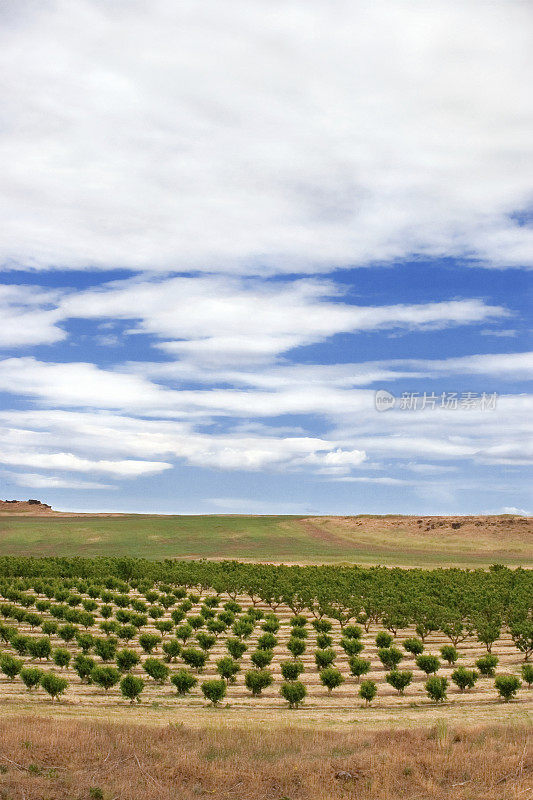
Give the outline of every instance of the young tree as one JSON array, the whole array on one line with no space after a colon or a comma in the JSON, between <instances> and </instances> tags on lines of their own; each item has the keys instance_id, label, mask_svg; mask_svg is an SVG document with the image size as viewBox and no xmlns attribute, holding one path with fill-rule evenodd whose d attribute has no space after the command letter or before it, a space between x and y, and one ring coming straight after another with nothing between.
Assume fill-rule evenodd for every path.
<instances>
[{"instance_id":1,"label":"young tree","mask_svg":"<svg viewBox=\"0 0 533 800\"><path fill-rule=\"evenodd\" d=\"M394 670L402 659L403 655L399 649L395 647L378 648L378 656L385 669Z\"/></svg>"},{"instance_id":2,"label":"young tree","mask_svg":"<svg viewBox=\"0 0 533 800\"><path fill-rule=\"evenodd\" d=\"M227 690L226 681L219 679L212 679L201 683L201 690L205 698L210 701L213 706L215 706L225 697Z\"/></svg>"},{"instance_id":3,"label":"young tree","mask_svg":"<svg viewBox=\"0 0 533 800\"><path fill-rule=\"evenodd\" d=\"M356 656L360 654L364 648L363 642L356 638L350 637L343 637L340 642L342 648L348 656Z\"/></svg>"},{"instance_id":4,"label":"young tree","mask_svg":"<svg viewBox=\"0 0 533 800\"><path fill-rule=\"evenodd\" d=\"M369 672L371 665L371 661L356 656L349 659L349 665L350 671L353 676L357 678L357 682L359 682L361 677Z\"/></svg>"},{"instance_id":5,"label":"young tree","mask_svg":"<svg viewBox=\"0 0 533 800\"><path fill-rule=\"evenodd\" d=\"M428 695L435 703L446 701L446 692L448 683L447 678L433 675L427 679L425 683L425 688Z\"/></svg>"},{"instance_id":6,"label":"young tree","mask_svg":"<svg viewBox=\"0 0 533 800\"><path fill-rule=\"evenodd\" d=\"M533 683L533 665L529 664L523 664L521 667L521 672L523 680L527 683L529 689Z\"/></svg>"},{"instance_id":7,"label":"young tree","mask_svg":"<svg viewBox=\"0 0 533 800\"><path fill-rule=\"evenodd\" d=\"M521 683L518 677L514 675L498 675L495 680L495 687L500 698L507 702L514 698L521 685Z\"/></svg>"},{"instance_id":8,"label":"young tree","mask_svg":"<svg viewBox=\"0 0 533 800\"><path fill-rule=\"evenodd\" d=\"M416 656L422 654L424 650L424 643L419 639L414 637L406 639L403 643L403 646L406 651Z\"/></svg>"},{"instance_id":9,"label":"young tree","mask_svg":"<svg viewBox=\"0 0 533 800\"><path fill-rule=\"evenodd\" d=\"M199 672L204 668L207 661L207 654L203 651L192 647L182 649L181 656L184 662L189 666L195 669Z\"/></svg>"},{"instance_id":10,"label":"young tree","mask_svg":"<svg viewBox=\"0 0 533 800\"><path fill-rule=\"evenodd\" d=\"M287 643L287 648L291 653L295 659L302 655L306 650L306 642L302 639L291 637Z\"/></svg>"},{"instance_id":11,"label":"young tree","mask_svg":"<svg viewBox=\"0 0 533 800\"><path fill-rule=\"evenodd\" d=\"M117 640L111 637L106 638L96 638L94 648L96 654L105 662L112 661L115 657L117 649Z\"/></svg>"},{"instance_id":12,"label":"young tree","mask_svg":"<svg viewBox=\"0 0 533 800\"><path fill-rule=\"evenodd\" d=\"M141 647L146 654L150 655L155 648L161 643L162 639L159 635L146 632L139 636L139 643Z\"/></svg>"},{"instance_id":13,"label":"young tree","mask_svg":"<svg viewBox=\"0 0 533 800\"><path fill-rule=\"evenodd\" d=\"M120 689L123 696L127 699L129 699L132 704L136 701L140 703L140 695L144 688L144 681L139 677L128 674L120 681Z\"/></svg>"},{"instance_id":14,"label":"young tree","mask_svg":"<svg viewBox=\"0 0 533 800\"><path fill-rule=\"evenodd\" d=\"M0 664L0 668L2 671L10 680L14 680L17 675L19 674L23 667L23 661L19 659L15 658L10 655L6 654L1 657Z\"/></svg>"},{"instance_id":15,"label":"young tree","mask_svg":"<svg viewBox=\"0 0 533 800\"><path fill-rule=\"evenodd\" d=\"M440 667L440 662L437 656L428 654L420 654L416 659L416 664L418 668L427 674L436 673Z\"/></svg>"},{"instance_id":16,"label":"young tree","mask_svg":"<svg viewBox=\"0 0 533 800\"><path fill-rule=\"evenodd\" d=\"M262 669L270 665L274 655L272 650L263 649L259 649L252 653L251 654L251 660L255 667Z\"/></svg>"},{"instance_id":17,"label":"young tree","mask_svg":"<svg viewBox=\"0 0 533 800\"><path fill-rule=\"evenodd\" d=\"M173 638L162 643L162 647L164 654L164 660L168 663L176 660L180 654L182 648L177 638Z\"/></svg>"},{"instance_id":18,"label":"young tree","mask_svg":"<svg viewBox=\"0 0 533 800\"><path fill-rule=\"evenodd\" d=\"M266 669L255 669L245 672L245 684L247 689L255 696L259 696L265 688L267 688L273 683L273 677L271 672Z\"/></svg>"},{"instance_id":19,"label":"young tree","mask_svg":"<svg viewBox=\"0 0 533 800\"><path fill-rule=\"evenodd\" d=\"M229 637L226 641L226 647L229 653L234 659L239 660L243 656L244 652L248 649L246 644L238 638L234 637Z\"/></svg>"},{"instance_id":20,"label":"young tree","mask_svg":"<svg viewBox=\"0 0 533 800\"><path fill-rule=\"evenodd\" d=\"M235 661L230 655L217 659L216 666L217 671L222 678L226 680L227 683L234 683L236 674L240 671L240 667L236 660Z\"/></svg>"},{"instance_id":21,"label":"young tree","mask_svg":"<svg viewBox=\"0 0 533 800\"><path fill-rule=\"evenodd\" d=\"M177 691L178 695L183 696L189 693L198 683L198 680L188 669L182 668L170 676L170 682L173 684Z\"/></svg>"},{"instance_id":22,"label":"young tree","mask_svg":"<svg viewBox=\"0 0 533 800\"><path fill-rule=\"evenodd\" d=\"M140 663L140 657L136 652L130 649L123 649L118 651L116 657L117 668L122 672L128 672Z\"/></svg>"},{"instance_id":23,"label":"young tree","mask_svg":"<svg viewBox=\"0 0 533 800\"><path fill-rule=\"evenodd\" d=\"M274 650L272 649L278 645L278 639L271 633L265 633L259 637L258 636L257 645L258 649L267 650Z\"/></svg>"},{"instance_id":24,"label":"young tree","mask_svg":"<svg viewBox=\"0 0 533 800\"><path fill-rule=\"evenodd\" d=\"M287 682L295 682L304 670L304 664L299 660L291 660L287 661L281 662L280 666L283 679Z\"/></svg>"},{"instance_id":25,"label":"young tree","mask_svg":"<svg viewBox=\"0 0 533 800\"><path fill-rule=\"evenodd\" d=\"M493 677L495 673L495 670L499 662L498 657L493 654L488 654L481 657L475 662L475 665L483 676L489 677Z\"/></svg>"},{"instance_id":26,"label":"young tree","mask_svg":"<svg viewBox=\"0 0 533 800\"><path fill-rule=\"evenodd\" d=\"M53 652L52 658L55 664L61 668L67 667L70 663L71 659L71 655L69 651L65 648L56 648Z\"/></svg>"},{"instance_id":27,"label":"young tree","mask_svg":"<svg viewBox=\"0 0 533 800\"><path fill-rule=\"evenodd\" d=\"M458 660L459 654L457 650L454 646L450 645L443 645L440 650L441 657L451 666Z\"/></svg>"},{"instance_id":28,"label":"young tree","mask_svg":"<svg viewBox=\"0 0 533 800\"><path fill-rule=\"evenodd\" d=\"M94 659L83 654L78 654L73 661L73 667L82 682L89 681L92 671L96 665Z\"/></svg>"},{"instance_id":29,"label":"young tree","mask_svg":"<svg viewBox=\"0 0 533 800\"><path fill-rule=\"evenodd\" d=\"M393 670L386 675L386 681L401 694L403 694L406 687L411 683L413 675L412 671L408 670L397 671L399 670Z\"/></svg>"},{"instance_id":30,"label":"young tree","mask_svg":"<svg viewBox=\"0 0 533 800\"><path fill-rule=\"evenodd\" d=\"M107 694L109 689L116 685L120 679L120 673L116 668L109 666L96 666L91 673L91 681L104 689Z\"/></svg>"},{"instance_id":31,"label":"young tree","mask_svg":"<svg viewBox=\"0 0 533 800\"><path fill-rule=\"evenodd\" d=\"M340 671L333 667L328 667L321 670L319 674L321 683L327 688L329 693L330 692L344 683L344 678Z\"/></svg>"},{"instance_id":32,"label":"young tree","mask_svg":"<svg viewBox=\"0 0 533 800\"><path fill-rule=\"evenodd\" d=\"M375 697L377 693L377 687L375 682L371 680L364 680L361 684L359 690L359 694L361 698L365 700L365 704L368 706Z\"/></svg>"},{"instance_id":33,"label":"young tree","mask_svg":"<svg viewBox=\"0 0 533 800\"><path fill-rule=\"evenodd\" d=\"M53 702L54 699L59 699L59 696L65 692L68 687L68 680L59 676L52 672L44 672L40 680L40 684L51 697Z\"/></svg>"},{"instance_id":34,"label":"young tree","mask_svg":"<svg viewBox=\"0 0 533 800\"><path fill-rule=\"evenodd\" d=\"M457 685L461 692L463 692L467 689L473 688L480 674L475 670L466 669L463 665L455 669L451 676L452 681Z\"/></svg>"},{"instance_id":35,"label":"young tree","mask_svg":"<svg viewBox=\"0 0 533 800\"><path fill-rule=\"evenodd\" d=\"M376 644L378 648L388 648L392 645L393 641L393 636L385 631L380 631L376 637Z\"/></svg>"},{"instance_id":36,"label":"young tree","mask_svg":"<svg viewBox=\"0 0 533 800\"><path fill-rule=\"evenodd\" d=\"M298 707L304 700L307 694L306 688L302 682L298 681L288 681L281 684L280 693L285 700L289 703L289 708L294 709Z\"/></svg>"},{"instance_id":37,"label":"young tree","mask_svg":"<svg viewBox=\"0 0 533 800\"><path fill-rule=\"evenodd\" d=\"M315 651L315 662L318 669L324 669L328 667L335 661L336 657L335 651L331 648L327 648L325 649L319 649Z\"/></svg>"},{"instance_id":38,"label":"young tree","mask_svg":"<svg viewBox=\"0 0 533 800\"><path fill-rule=\"evenodd\" d=\"M162 661L156 658L147 658L143 664L143 668L148 675L155 681L160 684L164 683L168 677L170 671L168 666Z\"/></svg>"},{"instance_id":39,"label":"young tree","mask_svg":"<svg viewBox=\"0 0 533 800\"><path fill-rule=\"evenodd\" d=\"M45 659L49 659L52 651L51 640L46 636L38 638L35 638L28 642L28 651L32 658L37 658L40 660Z\"/></svg>"},{"instance_id":40,"label":"young tree","mask_svg":"<svg viewBox=\"0 0 533 800\"><path fill-rule=\"evenodd\" d=\"M25 685L30 691L34 688L40 684L40 680L43 674L42 670L36 667L27 667L21 669L20 676Z\"/></svg>"}]
</instances>

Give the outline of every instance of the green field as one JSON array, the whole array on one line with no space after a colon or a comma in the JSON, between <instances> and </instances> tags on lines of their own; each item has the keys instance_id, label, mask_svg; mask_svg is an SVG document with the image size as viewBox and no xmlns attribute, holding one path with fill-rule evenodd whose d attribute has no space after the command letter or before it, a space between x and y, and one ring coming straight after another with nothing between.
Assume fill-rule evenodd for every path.
<instances>
[{"instance_id":1,"label":"green field","mask_svg":"<svg viewBox=\"0 0 533 800\"><path fill-rule=\"evenodd\" d=\"M474 534L465 532L414 531L400 520L392 525L383 517L383 527L373 518L368 518L368 529L365 529L365 517L359 517L359 526L329 518L310 518L298 516L157 516L151 515L97 516L2 516L0 520L0 555L70 556L125 555L154 559L177 558L247 559L261 561L307 563L350 562L372 564L431 567L448 565L485 566L495 562L528 566L533 565L531 534L512 530L493 532L479 527Z\"/></svg>"}]
</instances>

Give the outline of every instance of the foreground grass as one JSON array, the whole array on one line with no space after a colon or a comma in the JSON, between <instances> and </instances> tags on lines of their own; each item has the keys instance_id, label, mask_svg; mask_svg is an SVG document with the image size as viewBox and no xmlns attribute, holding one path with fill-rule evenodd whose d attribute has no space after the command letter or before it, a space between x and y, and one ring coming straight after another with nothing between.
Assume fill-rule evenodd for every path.
<instances>
[{"instance_id":1,"label":"foreground grass","mask_svg":"<svg viewBox=\"0 0 533 800\"><path fill-rule=\"evenodd\" d=\"M494 562L531 567L532 535L505 529L496 532L477 527L475 535L466 531L442 532L410 529L400 520L392 526L384 520L382 528L372 517L357 526L330 518L312 518L289 516L153 516L149 515L37 517L1 515L0 520L0 555L67 556L125 555L155 559L172 558L236 558L263 561L310 563L354 562L363 564L378 563L385 565L432 567L445 566L487 566Z\"/></svg>"},{"instance_id":2,"label":"foreground grass","mask_svg":"<svg viewBox=\"0 0 533 800\"><path fill-rule=\"evenodd\" d=\"M57 721L40 718L5 718L0 721L0 794L3 800L43 800L85 799L188 800L210 796L222 800L328 800L339 797L366 800L391 800L395 798L434 800L508 800L529 796L532 777L531 729L522 726L484 727L469 730L439 726L413 731L370 733L307 731L292 727L267 732L259 726L237 729L210 726L198 730L175 724L164 728L75 721Z\"/></svg>"}]
</instances>

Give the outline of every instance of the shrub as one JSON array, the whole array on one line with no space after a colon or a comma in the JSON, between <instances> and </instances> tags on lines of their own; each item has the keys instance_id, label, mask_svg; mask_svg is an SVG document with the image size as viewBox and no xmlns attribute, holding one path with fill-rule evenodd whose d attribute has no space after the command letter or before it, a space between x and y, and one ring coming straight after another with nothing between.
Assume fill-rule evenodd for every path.
<instances>
[{"instance_id":1,"label":"shrub","mask_svg":"<svg viewBox=\"0 0 533 800\"><path fill-rule=\"evenodd\" d=\"M182 647L177 639L170 639L162 644L162 648L164 653L164 660L168 663L175 661L180 654Z\"/></svg>"},{"instance_id":2,"label":"shrub","mask_svg":"<svg viewBox=\"0 0 533 800\"><path fill-rule=\"evenodd\" d=\"M139 636L139 643L144 652L150 655L154 649L160 644L162 640L159 635L146 632Z\"/></svg>"},{"instance_id":3,"label":"shrub","mask_svg":"<svg viewBox=\"0 0 533 800\"><path fill-rule=\"evenodd\" d=\"M265 633L259 637L257 641L257 645L258 649L267 650L272 650L278 643L278 639L271 633Z\"/></svg>"},{"instance_id":4,"label":"shrub","mask_svg":"<svg viewBox=\"0 0 533 800\"><path fill-rule=\"evenodd\" d=\"M507 702L512 699L513 699L521 685L521 683L518 677L514 675L500 675L496 677L494 684L500 698Z\"/></svg>"},{"instance_id":5,"label":"shrub","mask_svg":"<svg viewBox=\"0 0 533 800\"><path fill-rule=\"evenodd\" d=\"M20 676L26 687L31 691L32 689L40 684L40 680L43 674L42 670L36 667L27 667L21 669Z\"/></svg>"},{"instance_id":6,"label":"shrub","mask_svg":"<svg viewBox=\"0 0 533 800\"><path fill-rule=\"evenodd\" d=\"M289 621L290 626L294 629L296 627L305 627L307 623L307 618L303 615L299 614L292 617Z\"/></svg>"},{"instance_id":7,"label":"shrub","mask_svg":"<svg viewBox=\"0 0 533 800\"><path fill-rule=\"evenodd\" d=\"M356 656L349 659L349 666L351 674L355 676L359 682L361 676L366 674L370 671L371 661Z\"/></svg>"},{"instance_id":8,"label":"shrub","mask_svg":"<svg viewBox=\"0 0 533 800\"><path fill-rule=\"evenodd\" d=\"M306 650L306 644L304 640L296 638L290 637L287 643L287 648L295 658L302 655Z\"/></svg>"},{"instance_id":9,"label":"shrub","mask_svg":"<svg viewBox=\"0 0 533 800\"><path fill-rule=\"evenodd\" d=\"M331 647L333 643L333 639L330 635L323 633L319 633L317 636L317 647L321 649L325 649ZM346 640L349 641L354 641L352 640Z\"/></svg>"},{"instance_id":10,"label":"shrub","mask_svg":"<svg viewBox=\"0 0 533 800\"><path fill-rule=\"evenodd\" d=\"M344 627L343 632L342 630L343 637L348 638L352 638L357 639L361 638L363 631L360 626L351 624Z\"/></svg>"},{"instance_id":11,"label":"shrub","mask_svg":"<svg viewBox=\"0 0 533 800\"><path fill-rule=\"evenodd\" d=\"M329 692L338 687L344 683L344 678L340 671L333 667L328 667L320 671L319 675L321 683L327 688Z\"/></svg>"},{"instance_id":12,"label":"shrub","mask_svg":"<svg viewBox=\"0 0 533 800\"><path fill-rule=\"evenodd\" d=\"M123 649L117 653L116 658L117 666L121 672L129 672L134 667L138 665L140 661L139 655L134 651L130 649Z\"/></svg>"},{"instance_id":13,"label":"shrub","mask_svg":"<svg viewBox=\"0 0 533 800\"><path fill-rule=\"evenodd\" d=\"M279 621L275 615L267 615L262 625L262 629L267 633L275 634L279 629L280 625Z\"/></svg>"},{"instance_id":14,"label":"shrub","mask_svg":"<svg viewBox=\"0 0 533 800\"><path fill-rule=\"evenodd\" d=\"M100 686L107 692L111 688L119 682L120 678L120 673L116 668L109 666L96 666L91 673L91 681Z\"/></svg>"},{"instance_id":15,"label":"shrub","mask_svg":"<svg viewBox=\"0 0 533 800\"><path fill-rule=\"evenodd\" d=\"M243 656L244 652L248 649L246 644L239 639L235 637L229 637L226 641L226 647L229 653L234 659L239 660Z\"/></svg>"},{"instance_id":16,"label":"shrub","mask_svg":"<svg viewBox=\"0 0 533 800\"><path fill-rule=\"evenodd\" d=\"M496 666L497 666L499 661L498 657L493 654L488 654L479 658L475 663L475 665L483 676L492 677L494 676Z\"/></svg>"},{"instance_id":17,"label":"shrub","mask_svg":"<svg viewBox=\"0 0 533 800\"><path fill-rule=\"evenodd\" d=\"M315 651L315 662L318 669L323 669L330 666L336 659L336 655L335 651L331 648L327 648L325 649L319 649Z\"/></svg>"},{"instance_id":18,"label":"shrub","mask_svg":"<svg viewBox=\"0 0 533 800\"><path fill-rule=\"evenodd\" d=\"M375 697L377 693L377 687L375 682L371 680L364 680L361 684L359 690L359 696L365 700L366 705L369 705Z\"/></svg>"},{"instance_id":19,"label":"shrub","mask_svg":"<svg viewBox=\"0 0 533 800\"><path fill-rule=\"evenodd\" d=\"M252 653L251 654L251 659L254 666L261 669L266 667L270 664L272 660L274 655L272 650L263 649L259 649Z\"/></svg>"},{"instance_id":20,"label":"shrub","mask_svg":"<svg viewBox=\"0 0 533 800\"><path fill-rule=\"evenodd\" d=\"M65 692L68 687L68 680L59 676L52 672L44 672L40 680L40 684L47 693L51 696L52 700L59 699L59 696Z\"/></svg>"},{"instance_id":21,"label":"shrub","mask_svg":"<svg viewBox=\"0 0 533 800\"><path fill-rule=\"evenodd\" d=\"M343 637L340 642L341 646L348 656L356 656L360 654L364 648L363 642L356 638L349 638Z\"/></svg>"},{"instance_id":22,"label":"shrub","mask_svg":"<svg viewBox=\"0 0 533 800\"><path fill-rule=\"evenodd\" d=\"M32 637L16 634L10 640L11 647L12 646L20 656L26 655L28 651L28 645Z\"/></svg>"},{"instance_id":23,"label":"shrub","mask_svg":"<svg viewBox=\"0 0 533 800\"><path fill-rule=\"evenodd\" d=\"M378 648L388 648L392 645L393 641L393 636L385 631L380 631L377 635L375 640Z\"/></svg>"},{"instance_id":24,"label":"shrub","mask_svg":"<svg viewBox=\"0 0 533 800\"><path fill-rule=\"evenodd\" d=\"M177 691L178 695L183 696L190 692L198 683L198 680L188 669L182 668L170 676L170 682L173 684Z\"/></svg>"},{"instance_id":25,"label":"shrub","mask_svg":"<svg viewBox=\"0 0 533 800\"><path fill-rule=\"evenodd\" d=\"M298 626L294 626L291 630L291 637L304 640L308 638L308 632L305 627Z\"/></svg>"},{"instance_id":26,"label":"shrub","mask_svg":"<svg viewBox=\"0 0 533 800\"><path fill-rule=\"evenodd\" d=\"M195 615L188 618L188 623L194 630L198 630L205 625L205 618L201 615Z\"/></svg>"},{"instance_id":27,"label":"shrub","mask_svg":"<svg viewBox=\"0 0 533 800\"><path fill-rule=\"evenodd\" d=\"M299 676L304 670L304 665L302 661L297 660L283 661L280 666L283 679L288 682L293 682L297 680Z\"/></svg>"},{"instance_id":28,"label":"shrub","mask_svg":"<svg viewBox=\"0 0 533 800\"><path fill-rule=\"evenodd\" d=\"M441 657L451 666L456 662L459 656L457 649L451 645L444 645L440 650Z\"/></svg>"},{"instance_id":29,"label":"shrub","mask_svg":"<svg viewBox=\"0 0 533 800\"><path fill-rule=\"evenodd\" d=\"M37 658L40 660L49 658L52 650L50 639L46 636L38 638L33 638L28 644L28 651L33 658Z\"/></svg>"},{"instance_id":30,"label":"shrub","mask_svg":"<svg viewBox=\"0 0 533 800\"><path fill-rule=\"evenodd\" d=\"M219 675L229 683L235 683L235 676L240 670L239 664L230 656L225 656L216 661L216 668Z\"/></svg>"},{"instance_id":31,"label":"shrub","mask_svg":"<svg viewBox=\"0 0 533 800\"><path fill-rule=\"evenodd\" d=\"M143 668L148 675L159 684L164 683L168 677L170 671L168 666L161 660L154 658L147 658L143 664Z\"/></svg>"},{"instance_id":32,"label":"shrub","mask_svg":"<svg viewBox=\"0 0 533 800\"><path fill-rule=\"evenodd\" d=\"M238 620L233 624L232 629L235 636L241 639L248 638L252 634L254 627L253 623L242 619Z\"/></svg>"},{"instance_id":33,"label":"shrub","mask_svg":"<svg viewBox=\"0 0 533 800\"><path fill-rule=\"evenodd\" d=\"M111 637L106 638L96 638L94 648L96 654L105 662L113 660L115 657L117 649L117 641Z\"/></svg>"},{"instance_id":34,"label":"shrub","mask_svg":"<svg viewBox=\"0 0 533 800\"><path fill-rule=\"evenodd\" d=\"M533 683L533 665L529 664L523 664L521 667L521 672L523 680L527 683L529 689Z\"/></svg>"},{"instance_id":35,"label":"shrub","mask_svg":"<svg viewBox=\"0 0 533 800\"><path fill-rule=\"evenodd\" d=\"M204 682L201 685L201 690L205 698L211 702L213 706L217 705L225 696L227 691L226 682L220 679L212 679Z\"/></svg>"},{"instance_id":36,"label":"shrub","mask_svg":"<svg viewBox=\"0 0 533 800\"><path fill-rule=\"evenodd\" d=\"M461 692L463 692L467 689L473 688L480 674L475 670L466 669L465 667L461 666L454 670L451 676L452 681L457 685Z\"/></svg>"},{"instance_id":37,"label":"shrub","mask_svg":"<svg viewBox=\"0 0 533 800\"><path fill-rule=\"evenodd\" d=\"M378 649L378 657L385 668L390 670L394 670L402 659L403 655L399 649L395 647L384 647Z\"/></svg>"},{"instance_id":38,"label":"shrub","mask_svg":"<svg viewBox=\"0 0 533 800\"><path fill-rule=\"evenodd\" d=\"M23 661L19 659L15 658L10 655L2 655L0 662L0 668L5 675L11 680L14 680L17 675L19 674L23 667Z\"/></svg>"},{"instance_id":39,"label":"shrub","mask_svg":"<svg viewBox=\"0 0 533 800\"><path fill-rule=\"evenodd\" d=\"M58 630L58 634L64 641L68 643L74 639L78 630L74 625L70 624L62 625Z\"/></svg>"},{"instance_id":40,"label":"shrub","mask_svg":"<svg viewBox=\"0 0 533 800\"><path fill-rule=\"evenodd\" d=\"M141 703L140 696L144 688L144 681L139 677L128 674L120 681L120 689L122 694L125 698L129 699L132 704L136 701Z\"/></svg>"},{"instance_id":41,"label":"shrub","mask_svg":"<svg viewBox=\"0 0 533 800\"><path fill-rule=\"evenodd\" d=\"M41 627L42 633L48 636L56 633L58 629L57 623L53 620L45 620Z\"/></svg>"},{"instance_id":42,"label":"shrub","mask_svg":"<svg viewBox=\"0 0 533 800\"><path fill-rule=\"evenodd\" d=\"M55 664L61 668L67 667L70 663L71 659L71 655L69 651L65 648L56 648L53 653L52 657Z\"/></svg>"},{"instance_id":43,"label":"shrub","mask_svg":"<svg viewBox=\"0 0 533 800\"><path fill-rule=\"evenodd\" d=\"M204 668L207 660L207 655L204 651L191 647L182 649L181 656L184 662L189 666L195 669L199 672Z\"/></svg>"},{"instance_id":44,"label":"shrub","mask_svg":"<svg viewBox=\"0 0 533 800\"><path fill-rule=\"evenodd\" d=\"M78 645L84 653L88 653L93 647L95 643L94 635L86 632L78 632L76 635L76 640Z\"/></svg>"},{"instance_id":45,"label":"shrub","mask_svg":"<svg viewBox=\"0 0 533 800\"><path fill-rule=\"evenodd\" d=\"M424 685L428 696L436 703L445 701L448 682L446 678L433 675L427 679Z\"/></svg>"},{"instance_id":46,"label":"shrub","mask_svg":"<svg viewBox=\"0 0 533 800\"><path fill-rule=\"evenodd\" d=\"M302 682L298 681L289 681L281 684L280 693L284 699L288 702L291 709L297 708L304 700L307 694L306 688Z\"/></svg>"},{"instance_id":47,"label":"shrub","mask_svg":"<svg viewBox=\"0 0 533 800\"><path fill-rule=\"evenodd\" d=\"M216 642L216 637L212 634L204 632L201 632L196 635L196 639L201 648L206 652L213 647Z\"/></svg>"},{"instance_id":48,"label":"shrub","mask_svg":"<svg viewBox=\"0 0 533 800\"><path fill-rule=\"evenodd\" d=\"M412 671L408 670L393 670L386 675L386 681L401 694L403 694L406 687L411 683L413 675Z\"/></svg>"},{"instance_id":49,"label":"shrub","mask_svg":"<svg viewBox=\"0 0 533 800\"><path fill-rule=\"evenodd\" d=\"M245 684L247 689L251 691L254 696L259 696L263 690L271 685L273 681L272 673L266 669L255 669L245 672Z\"/></svg>"},{"instance_id":50,"label":"shrub","mask_svg":"<svg viewBox=\"0 0 533 800\"><path fill-rule=\"evenodd\" d=\"M440 662L437 656L428 654L422 654L416 657L416 663L417 667L428 675L432 673L436 673L440 667Z\"/></svg>"},{"instance_id":51,"label":"shrub","mask_svg":"<svg viewBox=\"0 0 533 800\"><path fill-rule=\"evenodd\" d=\"M93 669L96 665L94 659L91 658L83 654L78 654L73 661L73 665L74 669L83 683L84 680L89 680Z\"/></svg>"}]
</instances>

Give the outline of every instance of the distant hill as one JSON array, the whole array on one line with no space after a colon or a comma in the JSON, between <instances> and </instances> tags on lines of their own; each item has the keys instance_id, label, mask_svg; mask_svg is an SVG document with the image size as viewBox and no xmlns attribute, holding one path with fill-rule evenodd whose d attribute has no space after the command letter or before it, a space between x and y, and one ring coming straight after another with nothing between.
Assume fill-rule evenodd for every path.
<instances>
[{"instance_id":1,"label":"distant hill","mask_svg":"<svg viewBox=\"0 0 533 800\"><path fill-rule=\"evenodd\" d=\"M32 513L49 513L53 511L50 505L34 499L27 500L0 500L0 514L5 513L9 514Z\"/></svg>"}]
</instances>

